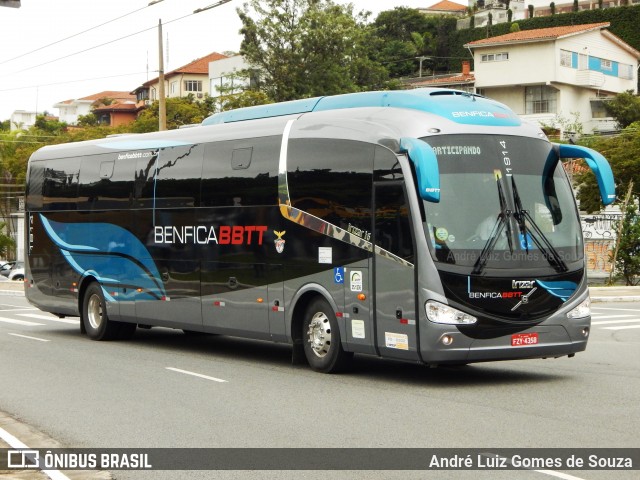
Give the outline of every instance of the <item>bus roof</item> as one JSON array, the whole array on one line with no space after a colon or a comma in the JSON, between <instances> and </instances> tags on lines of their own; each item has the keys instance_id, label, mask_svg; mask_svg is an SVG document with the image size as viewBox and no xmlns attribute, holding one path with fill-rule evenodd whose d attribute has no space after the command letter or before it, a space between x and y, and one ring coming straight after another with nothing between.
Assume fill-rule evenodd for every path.
<instances>
[{"instance_id":1,"label":"bus roof","mask_svg":"<svg viewBox=\"0 0 640 480\"><path fill-rule=\"evenodd\" d=\"M321 111L368 107L391 107L409 109L432 113L460 124L490 126L521 126L521 120L507 106L482 96L452 89L423 88L413 90L365 92L312 98L244 108L214 114L203 121L201 125L210 125L228 123Z\"/></svg>"}]
</instances>

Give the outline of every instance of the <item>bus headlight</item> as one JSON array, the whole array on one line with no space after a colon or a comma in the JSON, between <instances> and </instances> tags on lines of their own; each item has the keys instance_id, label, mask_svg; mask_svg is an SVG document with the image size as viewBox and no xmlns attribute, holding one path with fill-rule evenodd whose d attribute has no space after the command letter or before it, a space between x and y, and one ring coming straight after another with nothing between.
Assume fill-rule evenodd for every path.
<instances>
[{"instance_id":1,"label":"bus headlight","mask_svg":"<svg viewBox=\"0 0 640 480\"><path fill-rule=\"evenodd\" d=\"M476 317L468 314L444 304L432 300L426 301L425 308L427 317L431 322L443 324L462 325L469 325L474 324L478 321Z\"/></svg>"},{"instance_id":2,"label":"bus headlight","mask_svg":"<svg viewBox=\"0 0 640 480\"><path fill-rule=\"evenodd\" d=\"M582 302L577 306L573 309L567 313L567 318L571 319L575 319L587 317L591 315L590 302L590 298L588 298Z\"/></svg>"}]
</instances>

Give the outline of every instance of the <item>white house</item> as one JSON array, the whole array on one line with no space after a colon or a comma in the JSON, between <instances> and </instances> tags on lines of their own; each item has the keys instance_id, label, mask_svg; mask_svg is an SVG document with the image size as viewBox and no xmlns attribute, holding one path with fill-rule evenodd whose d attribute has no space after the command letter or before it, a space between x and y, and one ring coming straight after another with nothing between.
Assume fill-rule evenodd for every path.
<instances>
[{"instance_id":1,"label":"white house","mask_svg":"<svg viewBox=\"0 0 640 480\"><path fill-rule=\"evenodd\" d=\"M10 129L11 131L23 129L27 129L35 124L37 115L37 112L35 111L16 110L12 114L10 118Z\"/></svg>"},{"instance_id":2,"label":"white house","mask_svg":"<svg viewBox=\"0 0 640 480\"><path fill-rule=\"evenodd\" d=\"M92 95L76 99L70 99L56 103L53 107L58 109L59 113L59 118L61 122L65 122L69 125L74 125L77 123L79 116L84 116L92 112L94 108L101 105L104 100L110 103L116 103L135 102L135 96L128 92L116 91L103 91Z\"/></svg>"},{"instance_id":3,"label":"white house","mask_svg":"<svg viewBox=\"0 0 640 480\"><path fill-rule=\"evenodd\" d=\"M236 55L210 62L208 67L209 71L209 91L211 97L218 97L224 94L237 93L235 91L247 86L248 80L242 77L238 77L238 73L243 70L249 68L249 65L241 55Z\"/></svg>"},{"instance_id":4,"label":"white house","mask_svg":"<svg viewBox=\"0 0 640 480\"><path fill-rule=\"evenodd\" d=\"M613 119L607 116L602 103L616 94L629 90L637 93L637 83L639 52L607 30L609 23L592 24L556 27L521 31L471 42L465 45L472 53L474 58L475 87L477 92L506 104L518 114L527 119L563 129L569 123L580 123L587 134L596 131L608 131L614 129Z\"/></svg>"}]
</instances>

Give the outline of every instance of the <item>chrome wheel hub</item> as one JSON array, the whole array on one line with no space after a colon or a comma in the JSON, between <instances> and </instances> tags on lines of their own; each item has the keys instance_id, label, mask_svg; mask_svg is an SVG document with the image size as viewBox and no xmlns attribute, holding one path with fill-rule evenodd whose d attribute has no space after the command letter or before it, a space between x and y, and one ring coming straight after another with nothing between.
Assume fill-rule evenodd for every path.
<instances>
[{"instance_id":1,"label":"chrome wheel hub","mask_svg":"<svg viewBox=\"0 0 640 480\"><path fill-rule=\"evenodd\" d=\"M314 354L321 358L325 357L329 352L331 344L331 327L329 319L323 312L318 312L312 318L307 332L308 340Z\"/></svg>"},{"instance_id":2,"label":"chrome wheel hub","mask_svg":"<svg viewBox=\"0 0 640 480\"><path fill-rule=\"evenodd\" d=\"M97 329L101 326L103 319L103 311L102 304L101 300L99 296L94 294L90 298L88 304L87 313L88 319L90 324L93 329Z\"/></svg>"}]
</instances>

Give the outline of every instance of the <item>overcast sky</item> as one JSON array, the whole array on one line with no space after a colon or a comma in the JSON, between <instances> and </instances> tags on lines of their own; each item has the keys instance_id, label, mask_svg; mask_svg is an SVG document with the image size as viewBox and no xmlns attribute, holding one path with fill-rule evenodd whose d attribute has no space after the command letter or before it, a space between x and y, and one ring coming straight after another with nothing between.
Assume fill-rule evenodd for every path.
<instances>
[{"instance_id":1,"label":"overcast sky","mask_svg":"<svg viewBox=\"0 0 640 480\"><path fill-rule=\"evenodd\" d=\"M148 7L149 0L23 0L20 9L0 7L0 120L7 120L15 110L59 112L52 107L55 103L74 98L80 98L107 90L132 91L148 79L157 77L158 63L157 19L162 19L168 60L164 71L175 69L211 52L238 51L241 39L239 33L240 23L235 9L243 4L243 0L236 0L195 15L189 15L196 9L215 4L218 0L166 0ZM357 11L366 10L373 12L372 18L381 11L392 9L397 6L428 7L439 0L335 0L339 4L353 3ZM103 26L97 25L119 18ZM67 40L59 41L75 34L79 34ZM113 43L94 48L107 42Z\"/></svg>"}]
</instances>

